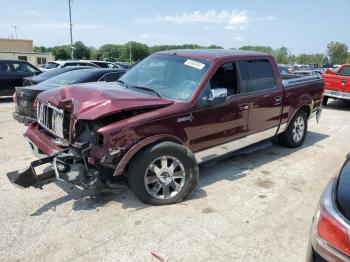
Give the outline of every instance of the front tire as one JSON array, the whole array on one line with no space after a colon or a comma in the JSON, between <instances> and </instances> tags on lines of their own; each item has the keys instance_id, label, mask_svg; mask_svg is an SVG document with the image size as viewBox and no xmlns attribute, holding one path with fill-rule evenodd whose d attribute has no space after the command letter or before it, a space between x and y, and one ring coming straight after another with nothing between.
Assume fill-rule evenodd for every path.
<instances>
[{"instance_id":1,"label":"front tire","mask_svg":"<svg viewBox=\"0 0 350 262\"><path fill-rule=\"evenodd\" d=\"M307 131L308 124L307 121L307 115L304 110L299 110L294 116L289 124L289 125L287 129L284 133L280 134L278 138L280 143L284 146L291 147L289 148L294 148L298 147L302 145L305 139Z\"/></svg>"},{"instance_id":2,"label":"front tire","mask_svg":"<svg viewBox=\"0 0 350 262\"><path fill-rule=\"evenodd\" d=\"M199 171L197 163L191 151L187 148L181 145L171 142L160 142L162 143L152 145L144 149L135 156L130 163L129 168L129 185L136 196L144 203L154 205L166 205L180 202L190 195L196 185Z\"/></svg>"}]
</instances>

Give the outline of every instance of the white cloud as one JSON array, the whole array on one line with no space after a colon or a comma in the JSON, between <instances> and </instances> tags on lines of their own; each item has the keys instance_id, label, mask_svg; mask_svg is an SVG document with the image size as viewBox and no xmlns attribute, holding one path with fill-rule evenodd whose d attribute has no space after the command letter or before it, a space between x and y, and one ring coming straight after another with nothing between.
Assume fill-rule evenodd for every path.
<instances>
[{"instance_id":1,"label":"white cloud","mask_svg":"<svg viewBox=\"0 0 350 262\"><path fill-rule=\"evenodd\" d=\"M153 17L147 18L139 18L133 21L136 23L146 25L156 23L168 23L179 24L202 23L207 25L202 28L206 31L214 30L216 27L212 25L222 25L228 30L243 30L247 28L251 23L259 21L274 21L277 19L272 16L257 17L255 11L240 10L231 10L233 11L223 10L220 11L213 9L205 11L184 12L180 14L170 15L165 15L159 14Z\"/></svg>"},{"instance_id":2,"label":"white cloud","mask_svg":"<svg viewBox=\"0 0 350 262\"><path fill-rule=\"evenodd\" d=\"M181 14L163 16L165 15L158 15L152 18L144 18L136 19L135 22L139 24L150 24L158 22L164 22L178 24L196 23L217 24L221 24L226 25L226 28L231 30L240 29L245 29L249 24L251 20L250 16L254 14L253 12L251 13L245 10L239 11L235 10L231 11L224 10L220 11L214 9L203 12L199 11L195 11L190 13L185 12ZM210 30L210 27L205 27L205 30Z\"/></svg>"},{"instance_id":3,"label":"white cloud","mask_svg":"<svg viewBox=\"0 0 350 262\"><path fill-rule=\"evenodd\" d=\"M148 34L142 34L141 37L143 39L149 38L151 36Z\"/></svg>"},{"instance_id":4,"label":"white cloud","mask_svg":"<svg viewBox=\"0 0 350 262\"><path fill-rule=\"evenodd\" d=\"M236 36L236 38L235 36L233 40L236 41L241 41L244 39L240 36Z\"/></svg>"}]
</instances>

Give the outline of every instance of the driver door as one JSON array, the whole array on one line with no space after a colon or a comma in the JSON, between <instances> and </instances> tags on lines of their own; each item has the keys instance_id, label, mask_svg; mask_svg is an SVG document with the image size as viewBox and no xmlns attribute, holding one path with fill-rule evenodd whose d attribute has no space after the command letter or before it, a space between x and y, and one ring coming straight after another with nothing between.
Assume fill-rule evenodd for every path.
<instances>
[{"instance_id":1,"label":"driver door","mask_svg":"<svg viewBox=\"0 0 350 262\"><path fill-rule=\"evenodd\" d=\"M236 149L224 144L246 136L249 111L249 96L243 85L240 84L238 64L234 62L229 62L221 65L208 83L203 93L198 102L197 109L192 112L193 118L193 126L191 132L188 131L191 149L196 152L202 151L199 158L200 162L219 155L221 151L226 152ZM227 96L225 100L212 104L205 102L208 98L211 89L227 89ZM223 145L214 149L213 147Z\"/></svg>"}]
</instances>

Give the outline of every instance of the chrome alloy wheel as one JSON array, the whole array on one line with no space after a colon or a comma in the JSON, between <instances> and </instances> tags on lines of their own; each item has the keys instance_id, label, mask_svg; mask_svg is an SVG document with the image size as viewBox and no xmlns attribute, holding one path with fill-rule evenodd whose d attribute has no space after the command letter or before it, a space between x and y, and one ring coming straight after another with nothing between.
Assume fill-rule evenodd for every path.
<instances>
[{"instance_id":1,"label":"chrome alloy wheel","mask_svg":"<svg viewBox=\"0 0 350 262\"><path fill-rule=\"evenodd\" d=\"M152 161L147 168L145 173L144 180L145 187L148 193L153 197L157 199L168 199L172 198L178 194L183 188L186 180L185 170L181 162L177 158L170 156L161 156Z\"/></svg>"},{"instance_id":2,"label":"chrome alloy wheel","mask_svg":"<svg viewBox=\"0 0 350 262\"><path fill-rule=\"evenodd\" d=\"M293 138L294 142L298 143L299 142L302 140L304 134L305 126L305 122L303 117L300 116L295 119L292 131Z\"/></svg>"}]
</instances>

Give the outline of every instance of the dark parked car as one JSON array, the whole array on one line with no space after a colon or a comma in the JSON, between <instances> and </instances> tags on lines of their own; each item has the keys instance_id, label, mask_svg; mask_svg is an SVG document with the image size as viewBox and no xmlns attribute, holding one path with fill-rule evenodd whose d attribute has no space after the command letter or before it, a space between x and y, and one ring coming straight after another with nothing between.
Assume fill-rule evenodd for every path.
<instances>
[{"instance_id":1,"label":"dark parked car","mask_svg":"<svg viewBox=\"0 0 350 262\"><path fill-rule=\"evenodd\" d=\"M98 61L90 60L92 61L88 61L100 67L101 68L116 68L123 69L127 69L129 68L125 68L115 63L106 61Z\"/></svg>"},{"instance_id":2,"label":"dark parked car","mask_svg":"<svg viewBox=\"0 0 350 262\"><path fill-rule=\"evenodd\" d=\"M42 92L50 89L59 87L65 85L70 85L80 83L100 81L104 81L109 82L117 81L125 72L125 70L119 69L112 69L92 68L87 69L83 69L75 70L67 72L48 79L36 85L20 87L16 87L16 91L14 95L15 111L12 116L18 121L25 124L28 124L36 120L36 98L38 94Z\"/></svg>"},{"instance_id":3,"label":"dark parked car","mask_svg":"<svg viewBox=\"0 0 350 262\"><path fill-rule=\"evenodd\" d=\"M23 81L24 77L30 77L28 76L38 75L43 72L33 65L25 61L13 60L0 60L0 96L12 96L15 90L15 87L19 86L23 86Z\"/></svg>"},{"instance_id":4,"label":"dark parked car","mask_svg":"<svg viewBox=\"0 0 350 262\"><path fill-rule=\"evenodd\" d=\"M97 83L68 86L43 92L38 97L38 121L30 125L25 134L33 151L41 156L48 156L34 162L23 172L12 172L8 174L10 181L24 187L38 187L58 179L86 188L93 187L100 181L112 180L114 176L127 175L131 188L139 199L148 204L161 205L180 202L190 195L196 184L199 173L198 162L202 162L263 140L277 138L282 144L292 148L301 146L307 134L308 120L314 117L320 118L324 82L320 76L302 77L283 81L273 56L261 53L226 50L173 50L153 54L136 65L115 83ZM52 162L54 172L49 171L37 177L34 167Z\"/></svg>"},{"instance_id":5,"label":"dark parked car","mask_svg":"<svg viewBox=\"0 0 350 262\"><path fill-rule=\"evenodd\" d=\"M44 72L39 75L37 75L29 77L25 77L24 80L23 85L26 86L38 84L48 79L53 77L64 73L70 71L82 69L87 69L92 68L94 67L78 66L67 66L69 67L59 68L55 68L51 70Z\"/></svg>"},{"instance_id":6,"label":"dark parked car","mask_svg":"<svg viewBox=\"0 0 350 262\"><path fill-rule=\"evenodd\" d=\"M311 262L340 261L350 261L350 159L349 154L339 174L331 180L323 194L320 201L315 215L313 219L309 244L306 261Z\"/></svg>"}]
</instances>

